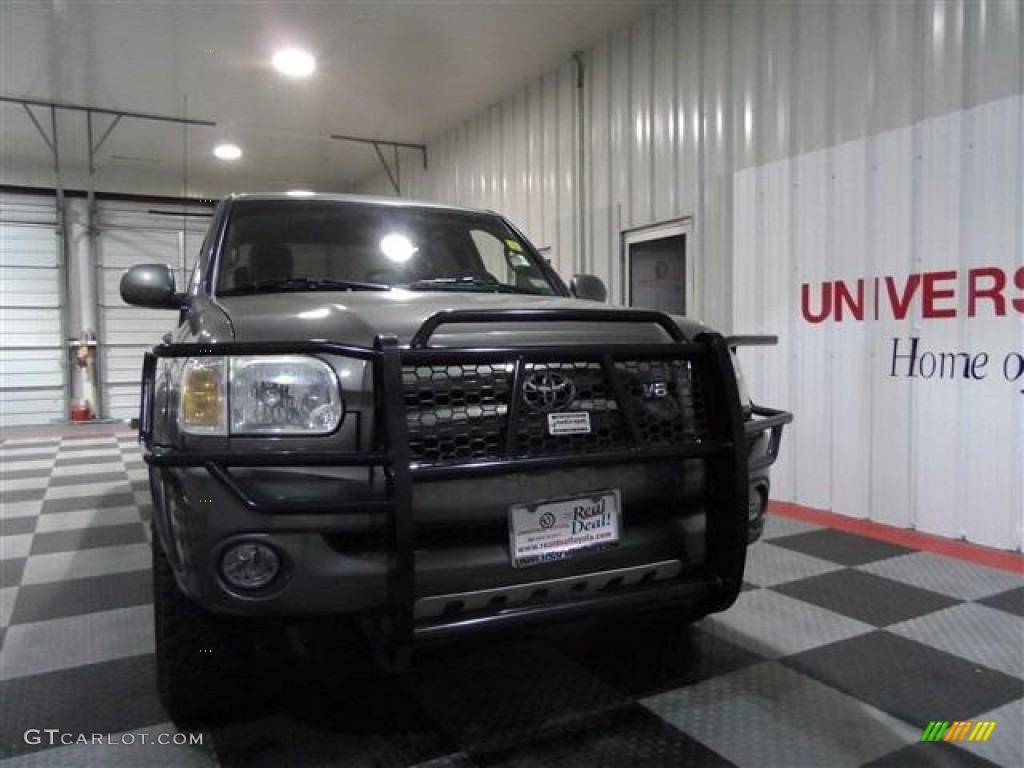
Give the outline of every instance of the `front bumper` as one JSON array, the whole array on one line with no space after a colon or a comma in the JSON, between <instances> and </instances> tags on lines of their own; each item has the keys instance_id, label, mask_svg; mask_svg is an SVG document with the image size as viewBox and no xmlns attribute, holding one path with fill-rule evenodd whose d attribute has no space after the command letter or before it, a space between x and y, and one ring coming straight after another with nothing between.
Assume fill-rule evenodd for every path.
<instances>
[{"instance_id":1,"label":"front bumper","mask_svg":"<svg viewBox=\"0 0 1024 768\"><path fill-rule=\"evenodd\" d=\"M728 607L739 593L751 523L751 494L767 490L767 468L774 461L788 413L758 409L753 420L743 422L726 339L712 333L688 343L668 317L658 313L557 310L520 312L501 311L441 313L427 321L409 348L401 348L394 337L378 337L374 349L316 342L160 346L145 359L140 430L155 483L159 533L185 592L212 610L252 614L293 614L382 611L394 660L401 665L415 637L430 638L482 627L516 625L670 604L697 615ZM686 360L703 382L708 418L707 435L673 446L645 446L636 437L627 448L567 456L511 457L446 466L411 466L402 388L402 365L442 365L469 360L502 360L521 369L526 360L588 359L610 371L617 360L641 357ZM320 453L309 451L201 452L154 444L152 414L156 359L212 355L301 353L351 356L371 363L375 393L373 450L356 453ZM701 486L697 493L678 493L673 515L649 525L630 525L630 506L644 508L643 490L626 494L625 537L615 553L592 553L530 571L510 571L506 546L495 541L457 549L429 543L425 496L478 495L490 483L525 479L532 501L546 497L537 488L555 482L563 493L615 486L624 474L659 467L677 467L684 478L693 465L700 465ZM671 343L597 348L593 345L554 348L442 349L427 346L431 332L443 322L483 322L503 319L550 321L590 319L658 323L671 338ZM305 501L253 492L253 484L240 479L247 469L278 467L334 468L379 477L379 482L326 480L344 490ZM283 556L283 573L264 591L245 595L220 580L219 560L227 546L242 539L271 541Z\"/></svg>"}]
</instances>

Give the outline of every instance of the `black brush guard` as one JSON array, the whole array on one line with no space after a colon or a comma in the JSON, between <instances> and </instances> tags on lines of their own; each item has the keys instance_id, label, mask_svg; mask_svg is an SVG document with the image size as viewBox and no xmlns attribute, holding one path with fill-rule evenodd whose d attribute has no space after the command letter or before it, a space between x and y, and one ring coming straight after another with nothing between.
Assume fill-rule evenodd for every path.
<instances>
[{"instance_id":1,"label":"black brush guard","mask_svg":"<svg viewBox=\"0 0 1024 768\"><path fill-rule=\"evenodd\" d=\"M153 467L204 467L252 510L263 511L233 481L226 467L295 466L377 467L386 479L386 499L376 502L342 502L316 513L360 512L382 521L386 528L389 603L385 647L393 668L407 667L415 639L435 639L478 628L524 626L555 618L565 619L690 602L708 611L728 608L740 590L747 542L748 486L747 440L771 430L768 454L757 466L769 465L776 456L783 426L793 419L790 413L755 407L756 419L744 421L730 358L730 339L708 332L689 343L667 314L643 310L569 309L517 310L447 310L428 317L405 349L394 335L377 335L373 348L322 341L288 342L240 342L160 345L144 356L139 436L146 449L145 461ZM690 459L704 459L707 495L724 514L707 514L705 568L700 576L659 583L659 587L594 595L568 603L505 608L488 615L415 622L415 563L412 485L414 481L553 468ZM321 354L355 358L371 362L375 389L374 448L368 452L316 452L289 450L249 452L205 452L154 445L151 436L157 359L261 354ZM547 457L512 457L447 466L411 466L402 376L403 365L464 365L474 362L514 364L512 397L509 404L508 431L512 433L524 366L531 362L595 361L603 368L632 438L627 449ZM637 439L637 430L613 365L620 359L686 359L701 379L706 398L707 438L672 447L644 447ZM430 348L430 337L443 323L568 322L572 321L649 323L659 326L671 341L653 344L545 346L489 348ZM295 517L296 529L326 531L329 526L317 527L317 513Z\"/></svg>"}]
</instances>

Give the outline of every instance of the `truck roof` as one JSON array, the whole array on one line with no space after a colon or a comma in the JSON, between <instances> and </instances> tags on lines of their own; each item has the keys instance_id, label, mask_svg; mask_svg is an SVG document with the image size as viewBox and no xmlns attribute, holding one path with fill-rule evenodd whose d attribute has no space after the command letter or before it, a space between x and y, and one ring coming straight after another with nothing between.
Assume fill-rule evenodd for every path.
<instances>
[{"instance_id":1,"label":"truck roof","mask_svg":"<svg viewBox=\"0 0 1024 768\"><path fill-rule=\"evenodd\" d=\"M297 194L281 193L233 193L227 196L230 200L245 201L251 200L257 201L296 200L296 199L325 201L330 202L344 202L383 206L402 207L430 208L463 212L495 214L491 210L459 206L415 199L368 195L324 193Z\"/></svg>"}]
</instances>

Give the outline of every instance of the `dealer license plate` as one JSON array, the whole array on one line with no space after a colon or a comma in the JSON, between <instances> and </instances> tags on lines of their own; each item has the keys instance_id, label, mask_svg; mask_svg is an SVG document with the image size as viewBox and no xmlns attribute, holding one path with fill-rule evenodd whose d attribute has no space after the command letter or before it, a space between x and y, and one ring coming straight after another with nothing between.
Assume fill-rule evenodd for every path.
<instances>
[{"instance_id":1,"label":"dealer license plate","mask_svg":"<svg viewBox=\"0 0 1024 768\"><path fill-rule=\"evenodd\" d=\"M567 558L580 553L613 547L619 543L621 502L619 489L612 489L578 497L545 501L511 507L509 513L510 545L513 567L523 567Z\"/></svg>"}]
</instances>

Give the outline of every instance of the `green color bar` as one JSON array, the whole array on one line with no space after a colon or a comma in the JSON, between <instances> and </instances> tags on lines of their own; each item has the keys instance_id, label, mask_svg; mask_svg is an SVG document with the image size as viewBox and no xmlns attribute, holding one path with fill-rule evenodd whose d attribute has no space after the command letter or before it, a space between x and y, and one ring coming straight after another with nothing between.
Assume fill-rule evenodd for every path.
<instances>
[{"instance_id":1,"label":"green color bar","mask_svg":"<svg viewBox=\"0 0 1024 768\"><path fill-rule=\"evenodd\" d=\"M949 726L949 721L931 721L921 737L921 741L937 741L941 740Z\"/></svg>"}]
</instances>

